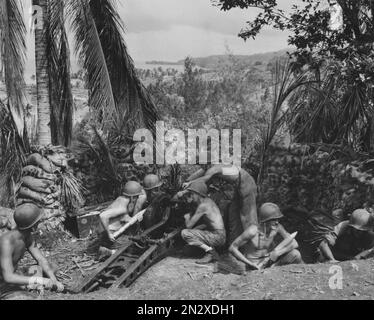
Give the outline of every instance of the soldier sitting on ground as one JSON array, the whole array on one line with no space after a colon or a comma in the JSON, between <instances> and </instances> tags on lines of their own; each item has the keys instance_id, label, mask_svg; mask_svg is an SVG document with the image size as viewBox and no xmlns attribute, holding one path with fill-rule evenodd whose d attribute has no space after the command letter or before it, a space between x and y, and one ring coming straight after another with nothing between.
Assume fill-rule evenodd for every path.
<instances>
[{"instance_id":1,"label":"soldier sitting on ground","mask_svg":"<svg viewBox=\"0 0 374 320\"><path fill-rule=\"evenodd\" d=\"M138 212L142 210L147 200L147 196L145 191L139 183L134 181L131 181L125 184L123 195L119 197L103 212L100 215L101 222L110 241L115 242L116 240L114 236L114 233L119 230L122 226L130 221L131 217L135 216Z\"/></svg>"},{"instance_id":2,"label":"soldier sitting on ground","mask_svg":"<svg viewBox=\"0 0 374 320\"><path fill-rule=\"evenodd\" d=\"M333 262L356 259L364 259L374 252L374 233L370 230L372 229L371 222L371 216L369 212L363 209L358 209L353 212L349 221L344 221L339 224L330 232L325 235L324 238L319 245L320 260L321 262L326 261L334 263Z\"/></svg>"},{"instance_id":3,"label":"soldier sitting on ground","mask_svg":"<svg viewBox=\"0 0 374 320\"><path fill-rule=\"evenodd\" d=\"M230 253L238 260L246 264L249 268L257 270L272 266L278 266L292 264L301 264L302 260L300 252L297 250L298 244L294 239L284 228L279 222L283 215L278 206L272 203L266 203L259 209L259 215L260 225L258 229L256 226L251 226L240 236L233 242L229 249ZM284 240L277 245L276 238L279 235Z\"/></svg>"},{"instance_id":4,"label":"soldier sitting on ground","mask_svg":"<svg viewBox=\"0 0 374 320\"><path fill-rule=\"evenodd\" d=\"M229 183L233 184L235 191L234 197L229 208L227 227L228 232L227 236L229 245L247 229L252 226L257 228L258 222L256 202L257 192L257 187L254 179L248 172L241 168L234 165L216 165L204 166L198 171L189 177L184 185L186 187L193 181L208 183L212 178L217 177Z\"/></svg>"},{"instance_id":5,"label":"soldier sitting on ground","mask_svg":"<svg viewBox=\"0 0 374 320\"><path fill-rule=\"evenodd\" d=\"M208 197L208 189L205 183L199 182L193 182L187 189L187 195L186 195L188 203L197 205L197 209L193 215L189 214L185 215L185 221L187 229L182 231L182 238L186 241L188 245L200 248L205 252L205 257L201 260L197 262L200 264L207 264L218 259L218 255L216 249L225 246L226 236L224 223L219 209L215 203L210 199Z\"/></svg>"},{"instance_id":6,"label":"soldier sitting on ground","mask_svg":"<svg viewBox=\"0 0 374 320\"><path fill-rule=\"evenodd\" d=\"M51 267L41 252L36 245L33 235L37 228L38 223L42 217L43 213L42 209L33 204L25 204L15 209L14 218L17 228L4 234L0 238L0 263L1 267L0 282L0 299L24 298L28 295L24 288L26 286L42 286L48 289L55 289L59 291L63 291L64 287L56 278ZM22 259L27 250L38 264L42 271L48 277L32 277L20 275L15 272L16 271L18 262Z\"/></svg>"}]
</instances>

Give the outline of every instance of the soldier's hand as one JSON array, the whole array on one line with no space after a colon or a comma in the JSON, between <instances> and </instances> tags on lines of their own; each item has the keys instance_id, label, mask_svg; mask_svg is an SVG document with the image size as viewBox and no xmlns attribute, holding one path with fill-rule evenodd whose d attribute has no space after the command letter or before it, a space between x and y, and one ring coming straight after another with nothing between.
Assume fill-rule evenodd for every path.
<instances>
[{"instance_id":1,"label":"soldier's hand","mask_svg":"<svg viewBox=\"0 0 374 320\"><path fill-rule=\"evenodd\" d=\"M111 242L116 242L116 237L115 239L114 234L109 234L108 237Z\"/></svg>"},{"instance_id":2,"label":"soldier's hand","mask_svg":"<svg viewBox=\"0 0 374 320\"><path fill-rule=\"evenodd\" d=\"M63 284L62 283L58 281L54 281L53 284L53 290L56 290L58 292L63 292L65 288Z\"/></svg>"},{"instance_id":3,"label":"soldier's hand","mask_svg":"<svg viewBox=\"0 0 374 320\"><path fill-rule=\"evenodd\" d=\"M278 253L274 250L274 251L271 252L269 257L272 262L276 262L277 261L279 257Z\"/></svg>"},{"instance_id":4,"label":"soldier's hand","mask_svg":"<svg viewBox=\"0 0 374 320\"><path fill-rule=\"evenodd\" d=\"M121 220L121 222L125 223L129 223L131 219L131 218L129 215L125 215Z\"/></svg>"},{"instance_id":5,"label":"soldier's hand","mask_svg":"<svg viewBox=\"0 0 374 320\"><path fill-rule=\"evenodd\" d=\"M182 184L182 186L184 190L188 188L191 184L191 182L186 182Z\"/></svg>"},{"instance_id":6,"label":"soldier's hand","mask_svg":"<svg viewBox=\"0 0 374 320\"><path fill-rule=\"evenodd\" d=\"M335 264L335 263L339 263L340 261L333 259L331 260L329 260L328 263Z\"/></svg>"}]
</instances>

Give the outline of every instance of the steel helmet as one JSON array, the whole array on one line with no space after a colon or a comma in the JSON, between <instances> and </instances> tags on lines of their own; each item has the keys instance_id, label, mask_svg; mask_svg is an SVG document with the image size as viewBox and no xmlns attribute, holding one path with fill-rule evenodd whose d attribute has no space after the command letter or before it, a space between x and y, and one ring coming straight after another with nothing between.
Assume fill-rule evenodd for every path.
<instances>
[{"instance_id":1,"label":"steel helmet","mask_svg":"<svg viewBox=\"0 0 374 320\"><path fill-rule=\"evenodd\" d=\"M31 228L40 221L43 216L43 209L40 208L34 204L28 203L30 204L24 204L16 208L14 215L14 220L19 230L26 230Z\"/></svg>"},{"instance_id":2,"label":"steel helmet","mask_svg":"<svg viewBox=\"0 0 374 320\"><path fill-rule=\"evenodd\" d=\"M264 223L269 221L283 218L284 216L281 212L280 208L275 204L273 203L266 203L262 205L259 211L259 217L260 223Z\"/></svg>"},{"instance_id":3,"label":"steel helmet","mask_svg":"<svg viewBox=\"0 0 374 320\"><path fill-rule=\"evenodd\" d=\"M207 197L208 195L208 189L207 185L203 182L192 182L188 188L186 189L189 191L197 194L203 197Z\"/></svg>"},{"instance_id":4,"label":"steel helmet","mask_svg":"<svg viewBox=\"0 0 374 320\"><path fill-rule=\"evenodd\" d=\"M350 218L349 225L350 226L358 230L365 231L371 230L370 229L369 223L370 221L370 213L366 210L362 209L358 209L353 212Z\"/></svg>"},{"instance_id":5,"label":"steel helmet","mask_svg":"<svg viewBox=\"0 0 374 320\"><path fill-rule=\"evenodd\" d=\"M151 190L159 187L163 185L163 183L159 178L158 176L153 174L149 174L144 178L143 185L145 190Z\"/></svg>"},{"instance_id":6,"label":"steel helmet","mask_svg":"<svg viewBox=\"0 0 374 320\"><path fill-rule=\"evenodd\" d=\"M131 181L127 182L124 188L123 194L126 196L130 197L134 197L139 196L142 194L142 187L138 182L134 181Z\"/></svg>"}]
</instances>

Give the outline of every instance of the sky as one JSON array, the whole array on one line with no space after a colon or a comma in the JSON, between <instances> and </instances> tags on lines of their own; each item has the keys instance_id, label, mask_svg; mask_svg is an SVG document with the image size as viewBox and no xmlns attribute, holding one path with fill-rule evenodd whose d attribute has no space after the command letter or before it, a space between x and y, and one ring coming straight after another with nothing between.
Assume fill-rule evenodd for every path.
<instances>
[{"instance_id":1,"label":"sky","mask_svg":"<svg viewBox=\"0 0 374 320\"><path fill-rule=\"evenodd\" d=\"M244 40L238 37L239 31L245 26L247 21L254 17L256 13L256 9L245 10L241 9L233 9L226 12L220 11L218 7L213 6L210 0L118 0L118 9L125 26L125 40L130 54L136 63L152 60L173 61L183 60L186 56L198 57L221 54L225 54L228 47L233 54L249 55L256 53L275 51L287 48L287 33L273 30L264 30L256 40ZM33 64L33 38L30 33L28 37L28 70ZM30 1L24 1L24 8L27 24L29 19ZM286 7L296 1L281 0Z\"/></svg>"}]
</instances>

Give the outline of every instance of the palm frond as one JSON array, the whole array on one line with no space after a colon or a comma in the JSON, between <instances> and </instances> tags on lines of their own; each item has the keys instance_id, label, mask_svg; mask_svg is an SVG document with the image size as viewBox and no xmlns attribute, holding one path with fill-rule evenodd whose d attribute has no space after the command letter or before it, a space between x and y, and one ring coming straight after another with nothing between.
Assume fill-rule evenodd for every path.
<instances>
[{"instance_id":1,"label":"palm frond","mask_svg":"<svg viewBox=\"0 0 374 320\"><path fill-rule=\"evenodd\" d=\"M88 75L88 83L90 98L90 106L97 113L97 118L102 125L104 130L108 130L113 122L116 111L116 104L109 72L99 33L90 8L90 0L68 0L67 5L67 14L70 19L73 32L75 36L76 48L76 53L78 54L82 64Z\"/></svg>"},{"instance_id":2,"label":"palm frond","mask_svg":"<svg viewBox=\"0 0 374 320\"><path fill-rule=\"evenodd\" d=\"M141 82L136 73L133 61L129 55L127 49L124 39L124 32L123 23L115 7L115 1L111 0L91 0L90 3L91 12L96 25L102 46L112 86L114 98L116 103L116 121L115 128L122 134L128 134L132 135L134 130L139 128L145 126L151 129L155 129L155 123L158 118L158 114L150 96Z\"/></svg>"},{"instance_id":3,"label":"palm frond","mask_svg":"<svg viewBox=\"0 0 374 320\"><path fill-rule=\"evenodd\" d=\"M317 143L349 145L356 151L360 151L359 149L369 150L372 133L372 120L374 117L374 111L370 103L370 100L373 94L372 90L366 86L350 85L346 80L342 74L339 66L330 61L327 67L323 70L321 79L316 83L306 86L297 91L293 96L290 103L289 122L291 132L295 137L295 141L303 143Z\"/></svg>"},{"instance_id":4,"label":"palm frond","mask_svg":"<svg viewBox=\"0 0 374 320\"><path fill-rule=\"evenodd\" d=\"M46 28L47 36L47 55L49 69L50 81L51 120L52 142L55 145L59 145L70 146L72 131L73 105L73 98L70 77L70 55L67 35L65 30L64 7L64 2L57 0L50 0L48 4L48 24Z\"/></svg>"},{"instance_id":5,"label":"palm frond","mask_svg":"<svg viewBox=\"0 0 374 320\"><path fill-rule=\"evenodd\" d=\"M14 196L16 189L16 182L20 181L21 172L26 159L26 154L30 151L30 147L26 138L19 135L13 116L13 114L10 110L9 106L6 105L0 100L0 203L5 206L9 205L13 207L11 200Z\"/></svg>"},{"instance_id":6,"label":"palm frond","mask_svg":"<svg viewBox=\"0 0 374 320\"><path fill-rule=\"evenodd\" d=\"M23 108L25 99L24 92L25 85L24 76L24 72L26 49L25 37L26 35L26 28L23 20L22 7L22 2L15 0L4 0L0 2L0 20L1 48L0 52L2 65L2 72L4 77L10 109L17 127L18 132L21 136L23 133L24 125Z\"/></svg>"},{"instance_id":7,"label":"palm frond","mask_svg":"<svg viewBox=\"0 0 374 320\"><path fill-rule=\"evenodd\" d=\"M289 110L288 106L285 106L285 102L290 98L291 94L300 88L312 82L306 71L300 72L296 74L294 73L293 66L289 60L281 59L276 62L274 74L273 75L273 82L274 84L272 93L274 98L272 107L268 121L268 125L264 127L260 134L260 143L259 147L262 161L261 160L262 166L258 178L258 182L260 185L265 166L268 150L270 145L278 131L282 126L287 117Z\"/></svg>"}]
</instances>

